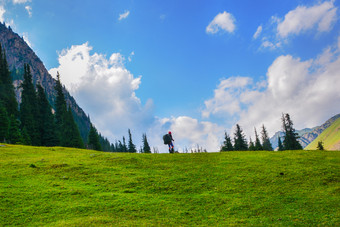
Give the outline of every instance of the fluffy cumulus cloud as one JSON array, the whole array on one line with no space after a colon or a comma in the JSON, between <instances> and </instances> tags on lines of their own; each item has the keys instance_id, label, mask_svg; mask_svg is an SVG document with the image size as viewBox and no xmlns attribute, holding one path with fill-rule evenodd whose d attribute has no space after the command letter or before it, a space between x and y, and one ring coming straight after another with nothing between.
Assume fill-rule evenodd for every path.
<instances>
[{"instance_id":1,"label":"fluffy cumulus cloud","mask_svg":"<svg viewBox=\"0 0 340 227\"><path fill-rule=\"evenodd\" d=\"M31 2L31 0L13 0L13 3L16 4L23 4L29 2Z\"/></svg>"},{"instance_id":2,"label":"fluffy cumulus cloud","mask_svg":"<svg viewBox=\"0 0 340 227\"><path fill-rule=\"evenodd\" d=\"M121 139L122 135L126 134L128 127L139 132L152 123L153 119L151 112L152 110L152 101L147 101L145 105L142 105L140 99L136 96L135 91L139 88L141 81L141 76L135 77L125 68L123 56L119 53L114 53L108 58L105 56L97 53L91 54L92 47L86 44L73 46L71 48L63 50L59 55L59 67L50 70L51 75L55 76L57 71L60 73L62 82L76 99L80 106L88 113L100 132L111 139Z\"/></svg>"},{"instance_id":3,"label":"fluffy cumulus cloud","mask_svg":"<svg viewBox=\"0 0 340 227\"><path fill-rule=\"evenodd\" d=\"M131 11L125 11L124 13L120 14L118 20L120 21L127 18L129 16L130 12Z\"/></svg>"},{"instance_id":4,"label":"fluffy cumulus cloud","mask_svg":"<svg viewBox=\"0 0 340 227\"><path fill-rule=\"evenodd\" d=\"M337 9L334 5L334 1L328 1L309 7L303 6L299 6L295 9L291 11L286 14L284 20L278 24L277 29L278 35L284 38L290 35L295 34L299 34L308 30L315 28L320 32L329 31L333 23L336 19L336 13Z\"/></svg>"},{"instance_id":5,"label":"fluffy cumulus cloud","mask_svg":"<svg viewBox=\"0 0 340 227\"><path fill-rule=\"evenodd\" d=\"M235 20L233 16L229 13L225 11L222 13L220 13L217 15L215 17L206 28L206 33L214 34L222 30L230 33L234 32L236 26L235 25Z\"/></svg>"},{"instance_id":6,"label":"fluffy cumulus cloud","mask_svg":"<svg viewBox=\"0 0 340 227\"><path fill-rule=\"evenodd\" d=\"M282 113L290 113L297 129L319 125L332 116L339 113L340 99L340 94L338 90L340 83L339 77L340 73L340 54L339 43L324 50L323 53L314 59L304 60L289 55L279 56L268 69L266 81L251 86L252 82L248 77L236 77L223 80L215 91L215 94L213 98L205 102L204 116L217 115L229 118L235 115L239 116L239 122L244 128L247 135L252 135L254 126L258 128L263 124L267 127L271 135L282 128L280 118Z\"/></svg>"}]
</instances>

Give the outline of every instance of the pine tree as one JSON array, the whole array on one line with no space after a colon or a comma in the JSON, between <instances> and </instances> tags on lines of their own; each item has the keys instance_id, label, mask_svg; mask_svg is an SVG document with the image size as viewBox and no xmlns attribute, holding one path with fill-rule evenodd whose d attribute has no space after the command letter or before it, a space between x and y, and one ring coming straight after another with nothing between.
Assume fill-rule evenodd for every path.
<instances>
[{"instance_id":1,"label":"pine tree","mask_svg":"<svg viewBox=\"0 0 340 227\"><path fill-rule=\"evenodd\" d=\"M84 144L82 138L81 138L79 130L74 120L71 108L69 108L66 114L65 119L63 119L63 131L62 142L62 146L67 147L84 148Z\"/></svg>"},{"instance_id":2,"label":"pine tree","mask_svg":"<svg viewBox=\"0 0 340 227\"><path fill-rule=\"evenodd\" d=\"M142 149L143 153L151 153L151 149L148 142L146 134L144 133L142 136L143 147Z\"/></svg>"},{"instance_id":3,"label":"pine tree","mask_svg":"<svg viewBox=\"0 0 340 227\"><path fill-rule=\"evenodd\" d=\"M221 148L221 151L233 151L233 147L230 136L226 133L228 132L225 132L225 139Z\"/></svg>"},{"instance_id":4,"label":"pine tree","mask_svg":"<svg viewBox=\"0 0 340 227\"><path fill-rule=\"evenodd\" d=\"M234 150L239 151L244 151L248 150L247 142L243 133L243 132L241 128L237 123L236 125L236 130L234 134Z\"/></svg>"},{"instance_id":5,"label":"pine tree","mask_svg":"<svg viewBox=\"0 0 340 227\"><path fill-rule=\"evenodd\" d=\"M256 128L254 128L255 134L255 145L254 146L256 147L254 147L256 151L263 150L263 148L259 139L259 137L257 133Z\"/></svg>"},{"instance_id":6,"label":"pine tree","mask_svg":"<svg viewBox=\"0 0 340 227\"><path fill-rule=\"evenodd\" d=\"M40 134L38 129L38 125L36 117L38 114L37 101L37 97L33 83L29 65L25 63L24 68L24 80L21 86L23 90L22 91L22 101L20 105L20 111L21 129L26 128L29 137L32 145L38 146L41 145L40 142Z\"/></svg>"},{"instance_id":7,"label":"pine tree","mask_svg":"<svg viewBox=\"0 0 340 227\"><path fill-rule=\"evenodd\" d=\"M136 147L133 143L132 141L132 137L130 129L128 129L129 140L128 145L128 152L131 153L137 153Z\"/></svg>"},{"instance_id":8,"label":"pine tree","mask_svg":"<svg viewBox=\"0 0 340 227\"><path fill-rule=\"evenodd\" d=\"M9 120L7 112L4 106L0 103L0 142L5 142L8 133L9 127Z\"/></svg>"},{"instance_id":9,"label":"pine tree","mask_svg":"<svg viewBox=\"0 0 340 227\"><path fill-rule=\"evenodd\" d=\"M11 77L11 74L8 68L8 65L5 53L0 44L0 101L4 106L7 112L8 116L10 116L13 114L16 118L18 115L18 105L15 94L14 88Z\"/></svg>"},{"instance_id":10,"label":"pine tree","mask_svg":"<svg viewBox=\"0 0 340 227\"><path fill-rule=\"evenodd\" d=\"M101 151L102 149L99 139L99 136L97 131L95 127L91 124L89 133L88 138L88 145L90 149Z\"/></svg>"},{"instance_id":11,"label":"pine tree","mask_svg":"<svg viewBox=\"0 0 340 227\"><path fill-rule=\"evenodd\" d=\"M256 149L254 144L250 136L249 149L249 151L255 151Z\"/></svg>"},{"instance_id":12,"label":"pine tree","mask_svg":"<svg viewBox=\"0 0 340 227\"><path fill-rule=\"evenodd\" d=\"M122 143L120 147L121 151L122 152L128 152L128 147L127 147L125 138L123 135L123 145Z\"/></svg>"},{"instance_id":13,"label":"pine tree","mask_svg":"<svg viewBox=\"0 0 340 227\"><path fill-rule=\"evenodd\" d=\"M38 107L38 113L37 118L38 128L40 132L40 144L43 146L54 146L58 145L59 141L56 132L56 126L54 116L52 113L52 110L50 105L46 97L46 94L44 90L40 84L37 85L38 95L37 99Z\"/></svg>"},{"instance_id":14,"label":"pine tree","mask_svg":"<svg viewBox=\"0 0 340 227\"><path fill-rule=\"evenodd\" d=\"M63 88L60 81L60 76L58 71L57 76L57 78L55 88L56 93L55 110L55 118L57 130L57 135L59 140L59 144L62 145L63 141L63 130L64 122L66 118L67 112L67 107L64 94L63 92Z\"/></svg>"},{"instance_id":15,"label":"pine tree","mask_svg":"<svg viewBox=\"0 0 340 227\"><path fill-rule=\"evenodd\" d=\"M273 151L272 144L271 146L270 140L268 136L267 130L266 129L264 125L262 125L262 129L261 133L262 141L263 150L269 151Z\"/></svg>"},{"instance_id":16,"label":"pine tree","mask_svg":"<svg viewBox=\"0 0 340 227\"><path fill-rule=\"evenodd\" d=\"M7 137L9 142L13 144L22 143L23 143L23 139L20 130L20 123L18 119L17 120L13 114L12 114L10 118L10 121L8 133L8 137Z\"/></svg>"},{"instance_id":17,"label":"pine tree","mask_svg":"<svg viewBox=\"0 0 340 227\"><path fill-rule=\"evenodd\" d=\"M282 114L282 118L283 128L285 134L283 144L285 150L301 150L303 149L301 145L298 141L298 136L296 132L295 134L295 130L293 127L293 123L288 113L284 114Z\"/></svg>"},{"instance_id":18,"label":"pine tree","mask_svg":"<svg viewBox=\"0 0 340 227\"><path fill-rule=\"evenodd\" d=\"M278 141L278 149L279 151L283 151L284 149L283 145L281 141L281 139L279 136Z\"/></svg>"}]
</instances>

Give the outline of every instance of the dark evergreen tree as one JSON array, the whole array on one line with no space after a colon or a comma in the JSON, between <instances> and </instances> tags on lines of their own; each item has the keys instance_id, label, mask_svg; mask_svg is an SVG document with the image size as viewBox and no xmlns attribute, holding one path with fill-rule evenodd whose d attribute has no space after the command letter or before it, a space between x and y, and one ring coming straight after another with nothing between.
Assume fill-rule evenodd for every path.
<instances>
[{"instance_id":1,"label":"dark evergreen tree","mask_svg":"<svg viewBox=\"0 0 340 227\"><path fill-rule=\"evenodd\" d=\"M143 134L142 137L143 146L141 150L142 150L143 153L151 153L151 149L148 142L146 134Z\"/></svg>"},{"instance_id":2,"label":"dark evergreen tree","mask_svg":"<svg viewBox=\"0 0 340 227\"><path fill-rule=\"evenodd\" d=\"M0 142L5 142L8 133L9 125L9 120L7 112L4 106L3 106L0 101Z\"/></svg>"},{"instance_id":3,"label":"dark evergreen tree","mask_svg":"<svg viewBox=\"0 0 340 227\"><path fill-rule=\"evenodd\" d=\"M221 148L222 153L224 151L232 151L233 149L233 147L230 136L226 133L228 132L225 132L225 139Z\"/></svg>"},{"instance_id":4,"label":"dark evergreen tree","mask_svg":"<svg viewBox=\"0 0 340 227\"><path fill-rule=\"evenodd\" d=\"M254 144L250 136L249 149L248 147L249 151L255 151L256 149Z\"/></svg>"},{"instance_id":5,"label":"dark evergreen tree","mask_svg":"<svg viewBox=\"0 0 340 227\"><path fill-rule=\"evenodd\" d=\"M24 68L24 80L21 86L23 90L22 91L22 101L20 105L20 111L21 129L26 128L29 137L32 145L38 146L41 145L40 140L41 142L38 126L36 115L38 117L37 99L36 92L32 81L32 77L29 65L25 63Z\"/></svg>"},{"instance_id":6,"label":"dark evergreen tree","mask_svg":"<svg viewBox=\"0 0 340 227\"><path fill-rule=\"evenodd\" d=\"M52 113L52 110L50 105L46 97L46 94L44 90L40 84L38 84L37 87L38 93L37 97L38 109L37 121L40 134L40 144L43 146L57 146L59 143L58 137L56 133L56 126L54 116Z\"/></svg>"},{"instance_id":7,"label":"dark evergreen tree","mask_svg":"<svg viewBox=\"0 0 340 227\"><path fill-rule=\"evenodd\" d=\"M272 144L271 146L270 140L268 136L267 130L266 129L264 125L262 125L262 129L261 133L262 141L263 150L269 151L273 151Z\"/></svg>"},{"instance_id":8,"label":"dark evergreen tree","mask_svg":"<svg viewBox=\"0 0 340 227\"><path fill-rule=\"evenodd\" d=\"M120 146L121 152L128 152L128 147L127 147L125 138L123 135L123 144Z\"/></svg>"},{"instance_id":9,"label":"dark evergreen tree","mask_svg":"<svg viewBox=\"0 0 340 227\"><path fill-rule=\"evenodd\" d=\"M74 120L71 108L69 108L63 121L63 131L62 142L62 146L67 147L84 148L84 144L82 138L81 138L79 130Z\"/></svg>"},{"instance_id":10,"label":"dark evergreen tree","mask_svg":"<svg viewBox=\"0 0 340 227\"><path fill-rule=\"evenodd\" d=\"M63 133L64 129L63 128L67 113L67 107L64 94L63 92L63 88L60 81L60 76L58 71L57 76L57 78L55 88L56 93L55 108L55 118L57 130L57 135L59 140L59 144L62 145L63 141Z\"/></svg>"},{"instance_id":11,"label":"dark evergreen tree","mask_svg":"<svg viewBox=\"0 0 340 227\"><path fill-rule=\"evenodd\" d=\"M130 129L128 129L129 140L128 143L128 152L131 153L137 153L136 147L133 143L132 141L132 137Z\"/></svg>"},{"instance_id":12,"label":"dark evergreen tree","mask_svg":"<svg viewBox=\"0 0 340 227\"><path fill-rule=\"evenodd\" d=\"M318 141L317 150L319 150L323 151L324 150L324 146L322 141Z\"/></svg>"},{"instance_id":13,"label":"dark evergreen tree","mask_svg":"<svg viewBox=\"0 0 340 227\"><path fill-rule=\"evenodd\" d=\"M32 143L29 135L26 128L25 127L21 130L22 138L22 143L25 145L31 145Z\"/></svg>"},{"instance_id":14,"label":"dark evergreen tree","mask_svg":"<svg viewBox=\"0 0 340 227\"><path fill-rule=\"evenodd\" d=\"M7 137L9 142L13 144L22 143L24 143L20 130L20 123L18 119L12 114L10 118L10 121L8 133L8 137Z\"/></svg>"},{"instance_id":15,"label":"dark evergreen tree","mask_svg":"<svg viewBox=\"0 0 340 227\"><path fill-rule=\"evenodd\" d=\"M88 148L91 149L101 151L102 149L99 139L99 136L97 131L95 127L91 124L89 133L88 138Z\"/></svg>"},{"instance_id":16,"label":"dark evergreen tree","mask_svg":"<svg viewBox=\"0 0 340 227\"><path fill-rule=\"evenodd\" d=\"M283 144L285 150L301 150L303 149L301 145L298 141L298 135L293 127L293 123L288 113L284 114L282 116L283 129L285 134Z\"/></svg>"},{"instance_id":17,"label":"dark evergreen tree","mask_svg":"<svg viewBox=\"0 0 340 227\"><path fill-rule=\"evenodd\" d=\"M255 134L255 145L254 146L256 147L254 147L256 151L263 150L263 148L260 141L259 136L258 136L256 128L254 128Z\"/></svg>"},{"instance_id":18,"label":"dark evergreen tree","mask_svg":"<svg viewBox=\"0 0 340 227\"><path fill-rule=\"evenodd\" d=\"M279 136L278 141L278 149L279 151L283 151L284 149L283 145L281 141L281 139Z\"/></svg>"},{"instance_id":19,"label":"dark evergreen tree","mask_svg":"<svg viewBox=\"0 0 340 227\"><path fill-rule=\"evenodd\" d=\"M247 142L244 135L242 130L240 126L237 123L236 125L236 130L234 134L234 150L237 151L244 151L248 150Z\"/></svg>"},{"instance_id":20,"label":"dark evergreen tree","mask_svg":"<svg viewBox=\"0 0 340 227\"><path fill-rule=\"evenodd\" d=\"M0 101L4 106L7 112L8 116L11 116L12 114L16 117L18 117L18 104L15 95L14 87L12 82L11 75L11 74L8 68L8 65L5 52L0 45Z\"/></svg>"}]
</instances>

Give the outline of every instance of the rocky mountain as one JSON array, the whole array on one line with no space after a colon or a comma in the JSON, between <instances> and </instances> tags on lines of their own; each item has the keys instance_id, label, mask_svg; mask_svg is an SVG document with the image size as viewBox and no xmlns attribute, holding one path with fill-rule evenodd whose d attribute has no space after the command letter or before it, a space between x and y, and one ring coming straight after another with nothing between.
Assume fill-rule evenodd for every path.
<instances>
[{"instance_id":1,"label":"rocky mountain","mask_svg":"<svg viewBox=\"0 0 340 227\"><path fill-rule=\"evenodd\" d=\"M55 80L48 72L43 63L39 58L24 40L24 39L14 32L13 32L11 28L6 26L5 24L0 23L0 42L2 46L6 53L6 57L8 62L9 68L11 71L14 85L16 89L16 96L19 103L21 102L21 92L20 85L22 81L23 75L22 71L25 63L30 64L34 84L40 83L45 90L47 94L48 99L53 108L56 95L54 88L55 84ZM75 120L78 125L81 135L86 142L87 137L90 126L90 120L83 110L78 105L75 100L64 87L64 92L67 104L72 108Z\"/></svg>"},{"instance_id":2,"label":"rocky mountain","mask_svg":"<svg viewBox=\"0 0 340 227\"><path fill-rule=\"evenodd\" d=\"M299 141L303 148L307 147L310 143L314 141L323 131L333 124L336 120L340 118L340 114L338 114L329 119L323 124L320 126L315 127L310 129L311 128L308 128L300 130L296 130L296 133L300 136ZM270 140L274 149L278 146L278 138L280 135L281 139L282 141L283 139L282 138L284 135L284 133L280 131L281 132L276 132L275 134Z\"/></svg>"}]
</instances>

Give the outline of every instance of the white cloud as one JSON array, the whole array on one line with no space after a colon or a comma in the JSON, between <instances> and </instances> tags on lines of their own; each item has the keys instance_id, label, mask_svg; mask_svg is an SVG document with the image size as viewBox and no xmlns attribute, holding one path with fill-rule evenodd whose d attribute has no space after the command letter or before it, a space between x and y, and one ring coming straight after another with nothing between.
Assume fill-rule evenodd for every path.
<instances>
[{"instance_id":1,"label":"white cloud","mask_svg":"<svg viewBox=\"0 0 340 227\"><path fill-rule=\"evenodd\" d=\"M25 42L32 48L32 44L29 40L28 37L28 33L24 32L22 36Z\"/></svg>"},{"instance_id":2,"label":"white cloud","mask_svg":"<svg viewBox=\"0 0 340 227\"><path fill-rule=\"evenodd\" d=\"M32 18L32 7L30 6L25 6L25 8L30 18L31 16Z\"/></svg>"},{"instance_id":3,"label":"white cloud","mask_svg":"<svg viewBox=\"0 0 340 227\"><path fill-rule=\"evenodd\" d=\"M216 90L213 98L205 102L205 108L202 113L207 117L216 115L229 119L239 115L239 122L248 136L253 134L253 126L259 128L263 123L272 135L281 128L281 122L280 118L282 113L290 113L297 129L319 125L332 116L339 113L340 99L340 94L338 90L340 86L340 63L339 46L338 49L332 50L328 48L319 56L314 59L304 61L299 58L295 58L291 55L279 56L268 69L266 82L267 86L260 88L253 86L250 78L244 77L230 78L222 81ZM232 81L244 81L236 84ZM223 86L223 84L231 84L230 86ZM237 84L237 86L231 86Z\"/></svg>"},{"instance_id":4,"label":"white cloud","mask_svg":"<svg viewBox=\"0 0 340 227\"><path fill-rule=\"evenodd\" d=\"M0 22L3 23L4 21L4 15L6 11L4 7L5 6L0 5Z\"/></svg>"},{"instance_id":5,"label":"white cloud","mask_svg":"<svg viewBox=\"0 0 340 227\"><path fill-rule=\"evenodd\" d=\"M223 30L230 33L234 32L235 28L235 20L233 16L229 13L225 11L222 13L220 13L217 15L215 17L206 28L206 33L214 34L221 30Z\"/></svg>"},{"instance_id":6,"label":"white cloud","mask_svg":"<svg viewBox=\"0 0 340 227\"><path fill-rule=\"evenodd\" d=\"M257 39L261 33L263 28L262 29L262 25L258 26L258 27L256 31L253 36L253 39Z\"/></svg>"},{"instance_id":7,"label":"white cloud","mask_svg":"<svg viewBox=\"0 0 340 227\"><path fill-rule=\"evenodd\" d=\"M154 119L152 115L152 101L148 100L144 106L134 92L139 88L141 81L141 76L135 77L124 67L124 59L120 53L113 53L108 60L104 55L95 53L90 55L91 47L86 43L81 45L76 45L64 50L59 53L59 67L50 70L51 75L55 76L58 70L61 76L61 81L75 98L79 104L86 112L90 114L91 119L101 133L109 138L112 143L116 139L121 139L123 135L127 135L127 129L129 128L137 135L141 135L153 123Z\"/></svg>"},{"instance_id":8,"label":"white cloud","mask_svg":"<svg viewBox=\"0 0 340 227\"><path fill-rule=\"evenodd\" d=\"M134 51L132 51L129 56L128 59L129 63L130 62L132 61L132 57L135 55Z\"/></svg>"},{"instance_id":9,"label":"white cloud","mask_svg":"<svg viewBox=\"0 0 340 227\"><path fill-rule=\"evenodd\" d=\"M127 18L129 16L130 12L131 11L125 11L124 13L120 14L118 20L120 21Z\"/></svg>"},{"instance_id":10,"label":"white cloud","mask_svg":"<svg viewBox=\"0 0 340 227\"><path fill-rule=\"evenodd\" d=\"M13 0L13 4L23 4L24 3L31 2L31 0Z\"/></svg>"},{"instance_id":11,"label":"white cloud","mask_svg":"<svg viewBox=\"0 0 340 227\"><path fill-rule=\"evenodd\" d=\"M310 30L316 27L318 32L322 32L329 31L331 28L333 23L336 19L336 13L337 9L334 5L334 1L328 1L309 7L303 6L299 6L295 9L291 11L286 14L284 20L278 24L277 29L278 35L283 38L285 38L292 34L299 34L308 30Z\"/></svg>"}]
</instances>

